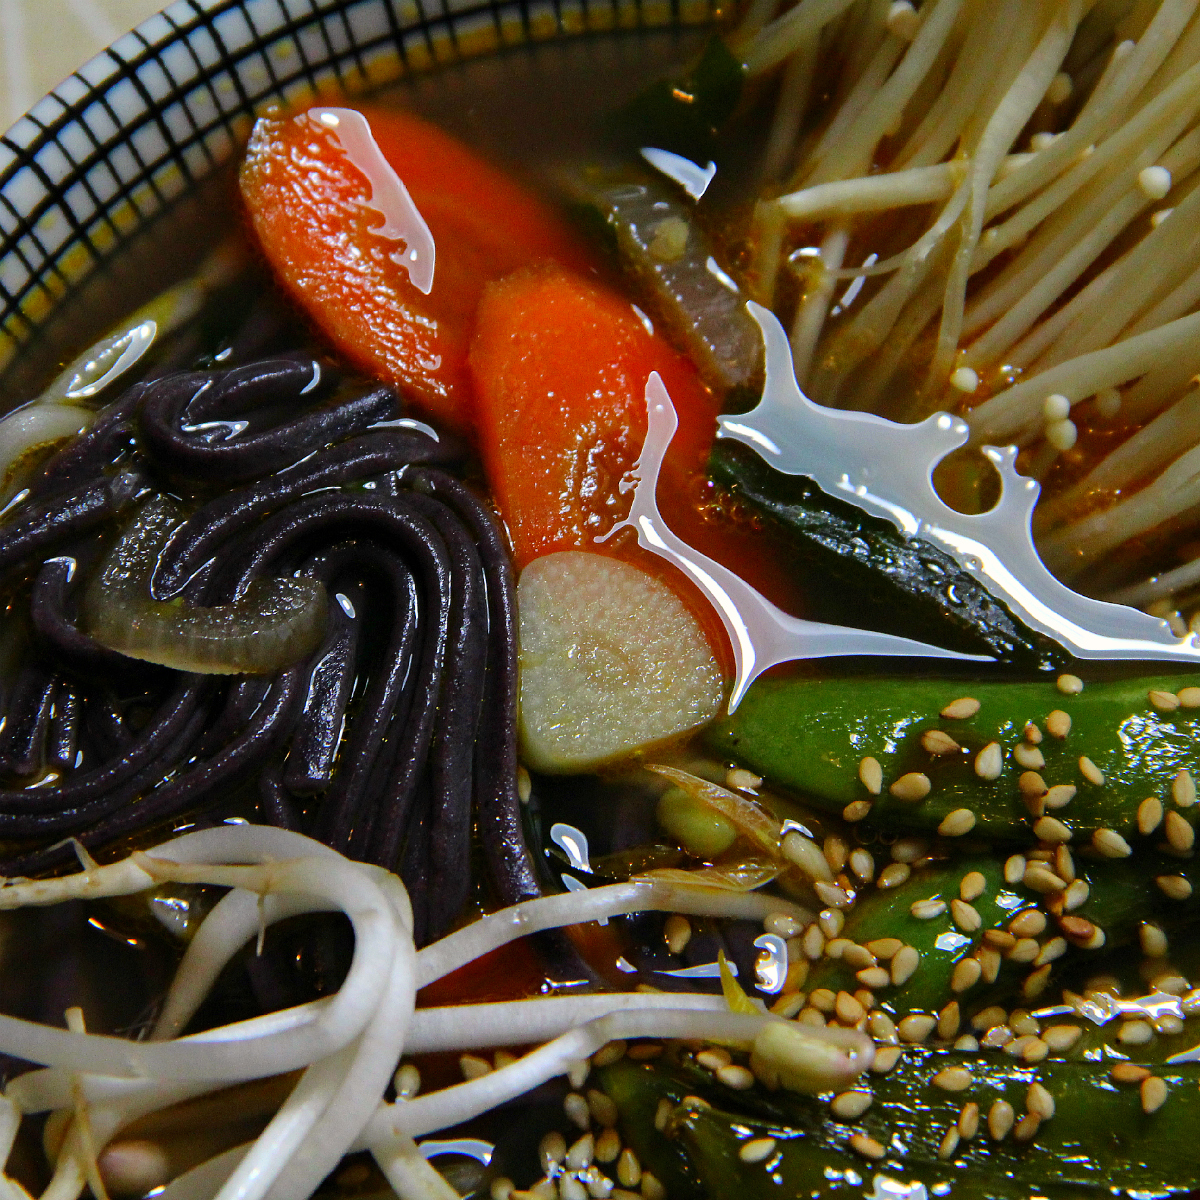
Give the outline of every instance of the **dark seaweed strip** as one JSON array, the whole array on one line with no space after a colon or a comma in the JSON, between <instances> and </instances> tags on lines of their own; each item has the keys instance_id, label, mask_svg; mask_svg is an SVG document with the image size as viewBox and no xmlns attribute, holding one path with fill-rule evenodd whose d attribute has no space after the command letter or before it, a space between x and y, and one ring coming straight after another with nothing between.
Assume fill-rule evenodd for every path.
<instances>
[{"instance_id":1,"label":"dark seaweed strip","mask_svg":"<svg viewBox=\"0 0 1200 1200\"><path fill-rule=\"evenodd\" d=\"M438 441L419 431L400 427L375 430L316 454L264 482L210 501L197 510L173 535L162 554L151 581L152 594L159 599L169 599L176 595L193 575L230 537L260 522L268 514L318 488L339 487L403 468L415 462L450 462L463 456L462 444L444 436Z\"/></svg>"},{"instance_id":2,"label":"dark seaweed strip","mask_svg":"<svg viewBox=\"0 0 1200 1200\"><path fill-rule=\"evenodd\" d=\"M0 774L12 776L29 776L39 770L44 762L46 738L52 715L54 697L59 681L57 674L44 663L36 661L25 665L18 675L6 705L6 718L0 737Z\"/></svg>"},{"instance_id":3,"label":"dark seaweed strip","mask_svg":"<svg viewBox=\"0 0 1200 1200\"><path fill-rule=\"evenodd\" d=\"M406 842L402 861L399 865L399 871L409 897L413 915L413 938L419 949L431 941L429 922L431 902L430 808L428 793L422 788L422 793L415 798L409 816Z\"/></svg>"},{"instance_id":4,"label":"dark seaweed strip","mask_svg":"<svg viewBox=\"0 0 1200 1200\"><path fill-rule=\"evenodd\" d=\"M360 432L394 414L397 402L394 391L383 386L339 405L322 406L264 432L242 437L237 425L221 418L230 411L253 410L285 399L300 400L321 378L321 367L314 359L303 362L280 359L227 372L169 376L146 386L139 409L139 427L143 446L155 461L172 474L199 480L219 478L229 483L242 483L281 469L325 445Z\"/></svg>"},{"instance_id":5,"label":"dark seaweed strip","mask_svg":"<svg viewBox=\"0 0 1200 1200\"><path fill-rule=\"evenodd\" d=\"M281 828L293 830L300 830L302 824L300 815L281 779L282 762L276 761L267 764L259 774L259 798L261 810L269 823Z\"/></svg>"},{"instance_id":6,"label":"dark seaweed strip","mask_svg":"<svg viewBox=\"0 0 1200 1200\"><path fill-rule=\"evenodd\" d=\"M89 532L130 506L147 491L146 481L135 472L121 472L110 479L106 478L72 491L51 496L38 505L18 510L11 522L0 527L0 570L7 570L52 548L65 538Z\"/></svg>"},{"instance_id":7,"label":"dark seaweed strip","mask_svg":"<svg viewBox=\"0 0 1200 1200\"><path fill-rule=\"evenodd\" d=\"M359 621L344 610L338 596L330 605L326 637L316 655L310 671L307 694L290 747L281 783L291 794L312 795L325 790L331 782L347 707L354 681L356 653L358 649Z\"/></svg>"},{"instance_id":8,"label":"dark seaweed strip","mask_svg":"<svg viewBox=\"0 0 1200 1200\"><path fill-rule=\"evenodd\" d=\"M52 720L46 750L47 767L59 770L75 767L81 712L81 703L73 684L67 680L61 680L55 693Z\"/></svg>"}]
</instances>

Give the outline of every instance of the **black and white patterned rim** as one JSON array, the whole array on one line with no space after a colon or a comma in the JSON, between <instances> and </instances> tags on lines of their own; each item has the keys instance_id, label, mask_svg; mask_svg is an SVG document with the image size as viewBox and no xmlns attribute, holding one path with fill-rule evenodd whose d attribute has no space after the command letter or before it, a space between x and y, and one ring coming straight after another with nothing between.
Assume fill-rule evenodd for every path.
<instances>
[{"instance_id":1,"label":"black and white patterned rim","mask_svg":"<svg viewBox=\"0 0 1200 1200\"><path fill-rule=\"evenodd\" d=\"M71 75L0 137L0 367L7 363L61 302L152 218L228 160L245 137L254 114L273 103L293 103L330 90L356 95L440 65L513 45L593 32L699 23L712 19L716 0L177 0Z\"/></svg>"}]
</instances>

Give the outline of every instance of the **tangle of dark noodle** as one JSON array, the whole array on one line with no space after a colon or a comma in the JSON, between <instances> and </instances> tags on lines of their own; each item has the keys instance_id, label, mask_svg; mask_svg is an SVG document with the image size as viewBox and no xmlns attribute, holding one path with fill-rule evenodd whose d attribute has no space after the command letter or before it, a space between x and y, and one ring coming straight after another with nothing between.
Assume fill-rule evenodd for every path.
<instances>
[{"instance_id":1,"label":"tangle of dark noodle","mask_svg":"<svg viewBox=\"0 0 1200 1200\"><path fill-rule=\"evenodd\" d=\"M136 384L101 413L90 429L48 461L0 529L0 563L10 580L14 620L28 626L5 699L0 751L0 840L8 846L3 873L23 875L59 866L75 857L69 838L93 849L231 809L231 796L251 818L310 833L341 852L401 872L413 898L419 941L444 934L461 911L469 893L471 828L479 819L497 899L508 904L541 892L522 833L516 790L516 658L513 578L502 533L487 506L442 467L464 457L461 445L399 415L395 395L385 388L351 391L332 368L311 358L284 356L223 371L180 372ZM166 534L144 587L146 610L161 614L235 606L261 582L295 578L321 586L330 600L317 650L267 675L195 674L129 658L92 638L81 601L111 545L152 509L155 497L181 498L184 515Z\"/></svg>"}]
</instances>

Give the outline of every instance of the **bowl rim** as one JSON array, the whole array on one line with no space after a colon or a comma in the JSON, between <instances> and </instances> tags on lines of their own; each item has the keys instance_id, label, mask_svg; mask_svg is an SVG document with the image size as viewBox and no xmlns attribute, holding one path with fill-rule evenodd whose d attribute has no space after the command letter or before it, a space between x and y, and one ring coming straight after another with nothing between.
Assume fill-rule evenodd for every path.
<instances>
[{"instance_id":1,"label":"bowl rim","mask_svg":"<svg viewBox=\"0 0 1200 1200\"><path fill-rule=\"evenodd\" d=\"M257 115L272 105L293 105L323 94L360 95L417 74L514 47L593 34L709 23L719 14L721 0L176 0L71 73L0 136L0 371L4 371L99 268L110 261L138 234L232 160Z\"/></svg>"}]
</instances>

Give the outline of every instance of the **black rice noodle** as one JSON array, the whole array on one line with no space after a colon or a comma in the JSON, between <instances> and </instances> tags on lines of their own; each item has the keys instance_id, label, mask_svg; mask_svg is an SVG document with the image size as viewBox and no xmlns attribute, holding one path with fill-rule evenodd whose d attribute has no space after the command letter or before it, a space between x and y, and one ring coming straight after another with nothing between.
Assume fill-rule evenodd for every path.
<instances>
[{"instance_id":1,"label":"black rice noodle","mask_svg":"<svg viewBox=\"0 0 1200 1200\"><path fill-rule=\"evenodd\" d=\"M350 388L332 367L308 356L287 355L225 370L179 372L136 384L101 412L89 430L49 461L0 529L0 566L11 581L12 621L28 619L0 730L0 839L9 849L0 871L11 877L51 869L75 858L71 838L92 849L229 810L229 797L253 789L251 818L305 831L353 857L399 871L413 899L418 942L441 936L461 912L470 887L471 827L478 819L496 898L506 904L540 893L515 792L517 675L513 578L503 535L488 507L444 469L464 456L462 445L400 415L398 399L388 388ZM231 603L255 580L299 575L322 583L331 599L324 639L314 654L270 676L197 675L132 660L96 642L81 626L79 599L105 548L156 494L178 498L189 515L173 530L150 579L147 598L205 606Z\"/></svg>"}]
</instances>

